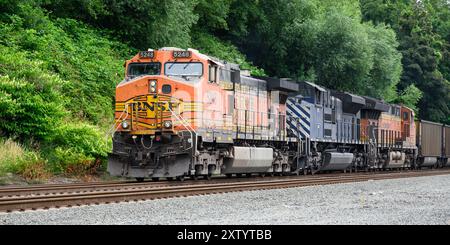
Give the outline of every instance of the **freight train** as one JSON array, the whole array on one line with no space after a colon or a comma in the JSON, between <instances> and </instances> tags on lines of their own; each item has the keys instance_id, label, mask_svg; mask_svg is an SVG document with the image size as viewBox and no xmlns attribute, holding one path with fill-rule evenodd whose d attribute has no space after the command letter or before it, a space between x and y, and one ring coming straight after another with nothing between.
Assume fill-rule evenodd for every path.
<instances>
[{"instance_id":1,"label":"freight train","mask_svg":"<svg viewBox=\"0 0 450 245\"><path fill-rule=\"evenodd\" d=\"M415 121L413 110L402 105L389 104L379 99L328 89L307 81L294 81L290 79L252 76L237 65L203 54L194 49L163 48L156 50L141 51L131 59L125 62L125 79L116 86L115 121L113 136L113 149L108 161L108 170L111 175L136 178L139 182L145 178L158 179L210 178L217 175L277 175L310 174L327 171L363 171L431 167L441 167L446 164L450 155L450 126L424 121Z\"/></svg>"}]
</instances>

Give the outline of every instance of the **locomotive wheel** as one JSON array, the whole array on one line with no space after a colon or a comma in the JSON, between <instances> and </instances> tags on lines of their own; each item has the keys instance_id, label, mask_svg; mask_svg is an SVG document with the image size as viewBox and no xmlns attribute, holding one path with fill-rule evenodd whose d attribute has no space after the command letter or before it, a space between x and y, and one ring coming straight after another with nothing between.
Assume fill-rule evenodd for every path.
<instances>
[{"instance_id":1,"label":"locomotive wheel","mask_svg":"<svg viewBox=\"0 0 450 245\"><path fill-rule=\"evenodd\" d=\"M248 178L249 178L253 175L251 173L247 173L246 176Z\"/></svg>"},{"instance_id":2,"label":"locomotive wheel","mask_svg":"<svg viewBox=\"0 0 450 245\"><path fill-rule=\"evenodd\" d=\"M154 182L159 181L159 178L158 177L154 177L153 176L152 181L156 181Z\"/></svg>"},{"instance_id":3,"label":"locomotive wheel","mask_svg":"<svg viewBox=\"0 0 450 245\"><path fill-rule=\"evenodd\" d=\"M173 181L173 177L167 177L166 179L169 181Z\"/></svg>"},{"instance_id":4,"label":"locomotive wheel","mask_svg":"<svg viewBox=\"0 0 450 245\"><path fill-rule=\"evenodd\" d=\"M265 177L265 173L261 173L260 176L260 177L264 178Z\"/></svg>"},{"instance_id":5,"label":"locomotive wheel","mask_svg":"<svg viewBox=\"0 0 450 245\"><path fill-rule=\"evenodd\" d=\"M176 177L177 180L181 182L184 181L185 177L184 179L184 176L180 176Z\"/></svg>"},{"instance_id":6,"label":"locomotive wheel","mask_svg":"<svg viewBox=\"0 0 450 245\"><path fill-rule=\"evenodd\" d=\"M198 180L198 175L193 175L190 177L194 180Z\"/></svg>"},{"instance_id":7,"label":"locomotive wheel","mask_svg":"<svg viewBox=\"0 0 450 245\"><path fill-rule=\"evenodd\" d=\"M144 178L142 177L136 177L136 181L139 182L143 182L144 180Z\"/></svg>"},{"instance_id":8,"label":"locomotive wheel","mask_svg":"<svg viewBox=\"0 0 450 245\"><path fill-rule=\"evenodd\" d=\"M232 178L232 174L229 173L227 174L226 175L227 178Z\"/></svg>"},{"instance_id":9,"label":"locomotive wheel","mask_svg":"<svg viewBox=\"0 0 450 245\"><path fill-rule=\"evenodd\" d=\"M211 180L212 175L210 174L207 175L206 176L205 174L204 179L209 180Z\"/></svg>"}]
</instances>

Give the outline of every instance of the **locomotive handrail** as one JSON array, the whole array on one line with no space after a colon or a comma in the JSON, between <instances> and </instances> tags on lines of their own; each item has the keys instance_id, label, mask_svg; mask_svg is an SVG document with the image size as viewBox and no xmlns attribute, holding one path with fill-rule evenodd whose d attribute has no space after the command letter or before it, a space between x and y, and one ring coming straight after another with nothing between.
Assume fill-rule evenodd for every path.
<instances>
[{"instance_id":1,"label":"locomotive handrail","mask_svg":"<svg viewBox=\"0 0 450 245\"><path fill-rule=\"evenodd\" d=\"M127 118L129 113L128 112L128 107L130 103L128 102L124 104L124 109L118 119L114 119L114 122L108 131L107 135L109 135L111 133L112 138L114 139L114 134L118 129L120 126L120 120L122 120L122 117L126 111L126 114L125 119ZM117 122L118 124L118 126L116 128L115 126Z\"/></svg>"},{"instance_id":2,"label":"locomotive handrail","mask_svg":"<svg viewBox=\"0 0 450 245\"><path fill-rule=\"evenodd\" d=\"M191 147L184 150L189 150L193 148L194 148L194 140L195 142L195 147L196 145L196 137L194 137L193 131L197 136L197 133L193 127L186 121L185 120L181 115L177 115L170 107L169 105L168 107L167 107L174 117L179 121L180 121L183 126L187 129L190 134L191 138Z\"/></svg>"}]
</instances>

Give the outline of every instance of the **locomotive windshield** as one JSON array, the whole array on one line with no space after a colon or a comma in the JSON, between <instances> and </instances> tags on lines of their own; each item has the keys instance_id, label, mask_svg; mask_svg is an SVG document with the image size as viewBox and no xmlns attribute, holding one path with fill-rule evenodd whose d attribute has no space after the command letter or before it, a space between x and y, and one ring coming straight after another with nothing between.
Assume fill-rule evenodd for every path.
<instances>
[{"instance_id":1,"label":"locomotive windshield","mask_svg":"<svg viewBox=\"0 0 450 245\"><path fill-rule=\"evenodd\" d=\"M165 63L165 75L171 76L175 76L188 77L186 76L201 77L203 74L203 67L202 63L196 62L176 62L178 63L171 62L167 62L169 63Z\"/></svg>"},{"instance_id":2,"label":"locomotive windshield","mask_svg":"<svg viewBox=\"0 0 450 245\"><path fill-rule=\"evenodd\" d=\"M160 75L161 69L161 64L158 62L152 62L150 63L132 63L128 65L128 71L127 75L131 78L144 75Z\"/></svg>"}]
</instances>

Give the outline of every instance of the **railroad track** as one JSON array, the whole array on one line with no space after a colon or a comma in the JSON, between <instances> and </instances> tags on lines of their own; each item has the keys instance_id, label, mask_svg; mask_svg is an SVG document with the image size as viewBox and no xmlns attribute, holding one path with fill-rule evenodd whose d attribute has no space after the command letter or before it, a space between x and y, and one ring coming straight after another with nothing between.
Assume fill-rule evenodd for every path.
<instances>
[{"instance_id":1,"label":"railroad track","mask_svg":"<svg viewBox=\"0 0 450 245\"><path fill-rule=\"evenodd\" d=\"M144 182L128 181L93 182L85 183L52 184L47 184L27 186L0 187L0 199L10 197L15 197L29 195L41 196L62 194L67 193L74 193L111 190L120 189L139 189L151 187L177 186L181 185L204 184L231 182L238 182L249 181L282 179L297 178L299 176L268 176L263 178L258 176L254 176L250 177L239 177L230 179L223 177L216 177L210 180L187 180L183 182L175 181L160 181L156 182L148 181ZM335 173L333 174L324 174L313 176L302 176L302 178L312 178L329 177L346 176L350 174Z\"/></svg>"},{"instance_id":2,"label":"railroad track","mask_svg":"<svg viewBox=\"0 0 450 245\"><path fill-rule=\"evenodd\" d=\"M306 177L302 176L268 179L261 178L253 180L235 181L211 182L195 182L191 183L183 182L173 182L161 183L157 182L135 183L113 183L95 184L91 189L87 186L80 185L76 187L73 185L67 188L73 188L57 191L48 189L44 190L46 186L31 187L28 193L16 196L6 195L0 195L0 212L20 211L42 209L77 206L106 203L114 203L186 196L212 194L229 192L283 188L355 182L374 180L388 179L450 174L450 170L433 170L431 171L387 172L362 173L347 175L310 176ZM73 191L80 187L89 189L90 191ZM27 193L25 188L21 188L23 193ZM0 189L0 193L5 193L4 190ZM36 192L39 187L41 192ZM65 186L59 186L60 189Z\"/></svg>"}]
</instances>

